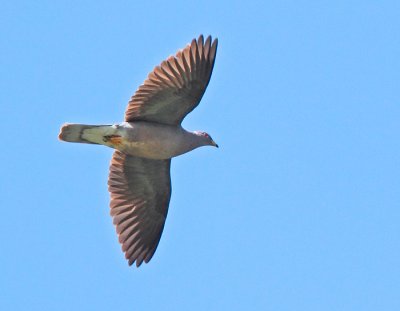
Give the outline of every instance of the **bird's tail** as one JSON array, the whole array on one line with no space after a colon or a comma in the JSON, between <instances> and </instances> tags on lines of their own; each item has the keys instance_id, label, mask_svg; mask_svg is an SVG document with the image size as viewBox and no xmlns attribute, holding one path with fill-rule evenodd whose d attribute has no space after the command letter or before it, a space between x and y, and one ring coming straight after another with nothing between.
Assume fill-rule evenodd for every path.
<instances>
[{"instance_id":1,"label":"bird's tail","mask_svg":"<svg viewBox=\"0 0 400 311\"><path fill-rule=\"evenodd\" d=\"M95 125L73 124L64 124L61 128L58 138L63 141L70 142L82 143L97 144L104 144L103 139L105 135L111 134L116 130L110 125Z\"/></svg>"}]
</instances>

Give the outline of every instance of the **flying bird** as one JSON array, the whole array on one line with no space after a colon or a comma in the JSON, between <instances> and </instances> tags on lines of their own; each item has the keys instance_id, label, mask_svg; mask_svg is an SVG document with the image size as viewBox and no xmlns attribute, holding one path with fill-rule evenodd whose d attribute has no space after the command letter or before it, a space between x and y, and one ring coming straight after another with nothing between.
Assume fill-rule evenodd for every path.
<instances>
[{"instance_id":1,"label":"flying bird","mask_svg":"<svg viewBox=\"0 0 400 311\"><path fill-rule=\"evenodd\" d=\"M194 39L186 47L164 61L151 72L129 101L125 114L125 121L119 124L105 125L63 124L59 136L61 141L104 145L114 149L109 169L108 188L111 197L110 204L110 211L125 257L131 266L134 262L138 268L143 262L148 263L153 256L159 243L167 215L171 193L170 166L172 158L202 146L218 146L208 133L199 131L189 132L181 126L182 121L199 103L210 80L215 60L218 41L210 36L205 39L200 35L198 39Z\"/></svg>"}]
</instances>

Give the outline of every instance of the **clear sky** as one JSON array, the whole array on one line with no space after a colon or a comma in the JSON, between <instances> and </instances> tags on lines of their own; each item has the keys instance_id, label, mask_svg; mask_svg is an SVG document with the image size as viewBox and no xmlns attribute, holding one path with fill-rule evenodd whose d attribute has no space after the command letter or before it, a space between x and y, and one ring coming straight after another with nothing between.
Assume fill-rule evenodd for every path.
<instances>
[{"instance_id":1,"label":"clear sky","mask_svg":"<svg viewBox=\"0 0 400 311\"><path fill-rule=\"evenodd\" d=\"M400 36L399 1L82 1L40 1L3 1L0 10L0 117L1 141L0 310L350 310L400 310ZM219 46L213 76L201 104L183 122L187 129L208 131L221 148L201 148L172 161L173 191L167 223L158 249L150 264L129 268L120 249L109 214L107 184L108 165L113 151L101 146L62 143L56 138L63 122L104 124L122 121L128 99L153 68L201 33L219 38Z\"/></svg>"}]
</instances>

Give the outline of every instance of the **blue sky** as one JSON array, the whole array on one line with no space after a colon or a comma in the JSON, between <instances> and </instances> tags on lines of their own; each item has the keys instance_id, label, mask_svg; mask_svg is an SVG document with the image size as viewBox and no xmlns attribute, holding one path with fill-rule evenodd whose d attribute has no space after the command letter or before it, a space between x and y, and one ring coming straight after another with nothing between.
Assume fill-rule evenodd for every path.
<instances>
[{"instance_id":1,"label":"blue sky","mask_svg":"<svg viewBox=\"0 0 400 311\"><path fill-rule=\"evenodd\" d=\"M400 26L399 1L203 1L199 3L184 1L4 1L0 11L0 99L1 159L0 293L0 310L381 310L400 310L400 139ZM65 122L96 123L102 124L122 121L127 101L152 68L201 33L219 37L219 48L212 78L201 104L183 123L187 129L208 131L221 148L201 148L172 161L173 192L167 222L158 250L150 263L138 269L128 266L120 249L109 214L107 184L108 165L113 150L105 147L62 143L56 140L60 125Z\"/></svg>"}]
</instances>

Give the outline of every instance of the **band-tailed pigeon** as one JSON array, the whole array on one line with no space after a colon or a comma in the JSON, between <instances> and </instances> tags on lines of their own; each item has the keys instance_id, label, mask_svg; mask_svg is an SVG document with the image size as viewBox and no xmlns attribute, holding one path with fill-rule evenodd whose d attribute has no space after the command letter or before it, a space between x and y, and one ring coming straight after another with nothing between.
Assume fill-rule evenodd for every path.
<instances>
[{"instance_id":1,"label":"band-tailed pigeon","mask_svg":"<svg viewBox=\"0 0 400 311\"><path fill-rule=\"evenodd\" d=\"M144 262L148 263L154 254L157 247L165 224L171 193L170 166L171 158L185 153L202 146L218 146L207 133L198 131L190 132L181 127L181 123L185 116L199 104L211 77L217 50L217 38L213 42L210 36L204 41L202 34L197 40L193 39L191 43L155 68L129 101L125 114L125 123L110 125L64 124L58 138L63 141L104 145L115 149L110 166L108 188L111 195L110 212L126 258L131 266L135 262L138 267Z\"/></svg>"}]
</instances>

